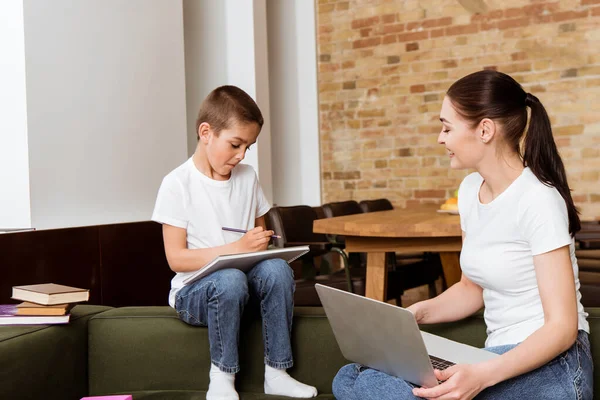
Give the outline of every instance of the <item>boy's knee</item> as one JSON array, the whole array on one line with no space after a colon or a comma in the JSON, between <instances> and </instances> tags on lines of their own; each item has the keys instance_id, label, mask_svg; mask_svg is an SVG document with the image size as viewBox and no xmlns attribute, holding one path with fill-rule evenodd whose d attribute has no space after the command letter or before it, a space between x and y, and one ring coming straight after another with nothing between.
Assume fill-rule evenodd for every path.
<instances>
[{"instance_id":1,"label":"boy's knee","mask_svg":"<svg viewBox=\"0 0 600 400\"><path fill-rule=\"evenodd\" d=\"M288 264L283 259L273 259L271 260L267 260L257 265L258 268L257 275L270 286L274 287L277 286L288 288L288 287L292 288L295 284L292 270Z\"/></svg>"},{"instance_id":2,"label":"boy's knee","mask_svg":"<svg viewBox=\"0 0 600 400\"><path fill-rule=\"evenodd\" d=\"M219 271L219 279L215 281L214 286L216 294L220 300L247 301L249 295L247 279L245 273L237 269L232 268Z\"/></svg>"}]
</instances>

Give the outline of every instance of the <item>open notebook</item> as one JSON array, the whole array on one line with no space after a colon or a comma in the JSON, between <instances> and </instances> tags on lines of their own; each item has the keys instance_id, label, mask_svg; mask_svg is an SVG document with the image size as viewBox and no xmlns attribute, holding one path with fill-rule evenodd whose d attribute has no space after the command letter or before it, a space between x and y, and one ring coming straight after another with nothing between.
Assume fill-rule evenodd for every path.
<instances>
[{"instance_id":1,"label":"open notebook","mask_svg":"<svg viewBox=\"0 0 600 400\"><path fill-rule=\"evenodd\" d=\"M296 246L287 248L271 249L263 251L219 256L206 265L206 266L184 279L183 283L187 285L216 271L227 268L234 268L239 269L245 272L249 270L257 264L262 261L270 259L280 258L290 263L305 254L309 251L309 246Z\"/></svg>"}]
</instances>

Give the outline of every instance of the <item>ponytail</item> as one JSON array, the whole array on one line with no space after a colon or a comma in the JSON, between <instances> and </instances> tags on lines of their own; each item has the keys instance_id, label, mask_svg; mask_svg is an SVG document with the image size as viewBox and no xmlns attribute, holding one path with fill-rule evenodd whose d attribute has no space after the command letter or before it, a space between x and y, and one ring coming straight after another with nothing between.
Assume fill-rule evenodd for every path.
<instances>
[{"instance_id":1,"label":"ponytail","mask_svg":"<svg viewBox=\"0 0 600 400\"><path fill-rule=\"evenodd\" d=\"M555 187L564 199L567 207L569 222L569 231L572 237L581 229L581 223L578 215L579 213L574 204L567 181L564 165L557 149L552 133L550 121L547 112L537 97L527 93L525 103L531 110L531 115L527 131L524 142L524 148L523 159L525 164L541 182L548 186Z\"/></svg>"}]
</instances>

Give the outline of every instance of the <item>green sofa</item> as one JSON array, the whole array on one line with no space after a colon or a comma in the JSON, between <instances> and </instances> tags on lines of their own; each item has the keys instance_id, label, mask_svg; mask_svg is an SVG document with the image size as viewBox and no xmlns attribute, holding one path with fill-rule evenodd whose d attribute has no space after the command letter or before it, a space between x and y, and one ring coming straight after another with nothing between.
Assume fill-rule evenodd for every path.
<instances>
[{"instance_id":1,"label":"green sofa","mask_svg":"<svg viewBox=\"0 0 600 400\"><path fill-rule=\"evenodd\" d=\"M208 383L208 370L210 366L206 329L189 326L179 320L175 312L167 307L135 307L113 308L101 306L80 305L73 309L71 324L59 326L0 327L0 399L44 399L77 400L87 395L132 394L135 400L195 400L204 399ZM321 399L332 399L331 382L338 369L347 362L341 354L326 318L320 308L297 308L295 312L293 334L295 365L289 373L301 381L317 386ZM236 380L241 399L287 399L283 397L263 395L262 379L264 371L261 326L259 317L250 313L245 316L240 342L241 371ZM485 339L485 326L480 315L458 323L426 326L422 329L450 338L481 347ZM600 332L600 309L589 309L592 333ZM600 338L596 340L592 337L593 352L596 360L600 360ZM600 369L597 364L595 380L600 383ZM600 387L596 391L600 398Z\"/></svg>"}]
</instances>

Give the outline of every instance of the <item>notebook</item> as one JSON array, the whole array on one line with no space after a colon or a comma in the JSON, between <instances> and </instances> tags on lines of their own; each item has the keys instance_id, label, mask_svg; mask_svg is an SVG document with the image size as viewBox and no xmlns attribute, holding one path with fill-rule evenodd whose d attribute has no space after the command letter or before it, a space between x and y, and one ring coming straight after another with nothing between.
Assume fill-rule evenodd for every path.
<instances>
[{"instance_id":1,"label":"notebook","mask_svg":"<svg viewBox=\"0 0 600 400\"><path fill-rule=\"evenodd\" d=\"M51 283L43 284L21 286L13 286L12 294L12 298L18 300L31 302L44 305L53 305L65 303L80 302L89 300L89 290Z\"/></svg>"},{"instance_id":2,"label":"notebook","mask_svg":"<svg viewBox=\"0 0 600 400\"><path fill-rule=\"evenodd\" d=\"M191 275L184 279L183 283L186 285L191 283L219 270L229 268L236 268L246 272L260 262L266 260L271 259L280 258L290 263L297 259L309 251L309 245L304 246L298 246L274 249L270 249L263 251L219 256L202 268Z\"/></svg>"}]
</instances>

